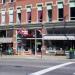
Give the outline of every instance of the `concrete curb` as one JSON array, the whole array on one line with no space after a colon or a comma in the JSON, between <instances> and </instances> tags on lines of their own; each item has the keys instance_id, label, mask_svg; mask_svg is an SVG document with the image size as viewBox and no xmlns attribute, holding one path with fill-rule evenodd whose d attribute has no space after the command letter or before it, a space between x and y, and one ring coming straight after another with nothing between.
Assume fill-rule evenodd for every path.
<instances>
[{"instance_id":1,"label":"concrete curb","mask_svg":"<svg viewBox=\"0 0 75 75\"><path fill-rule=\"evenodd\" d=\"M42 55L35 55L37 56L33 55L2 55L1 57L0 55L0 59L6 58L9 59L16 58L14 59L18 58L19 60L19 58L26 59L39 59L52 60L75 60L75 59L69 59L65 56L54 56L46 55L40 56Z\"/></svg>"}]
</instances>

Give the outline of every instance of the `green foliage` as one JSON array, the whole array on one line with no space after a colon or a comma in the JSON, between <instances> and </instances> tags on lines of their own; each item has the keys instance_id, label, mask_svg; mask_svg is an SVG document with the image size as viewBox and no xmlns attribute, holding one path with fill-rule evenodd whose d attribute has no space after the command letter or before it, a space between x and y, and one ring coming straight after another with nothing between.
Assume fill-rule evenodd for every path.
<instances>
[{"instance_id":1,"label":"green foliage","mask_svg":"<svg viewBox=\"0 0 75 75\"><path fill-rule=\"evenodd\" d=\"M70 48L69 51L71 52L75 51L75 49L74 48Z\"/></svg>"}]
</instances>

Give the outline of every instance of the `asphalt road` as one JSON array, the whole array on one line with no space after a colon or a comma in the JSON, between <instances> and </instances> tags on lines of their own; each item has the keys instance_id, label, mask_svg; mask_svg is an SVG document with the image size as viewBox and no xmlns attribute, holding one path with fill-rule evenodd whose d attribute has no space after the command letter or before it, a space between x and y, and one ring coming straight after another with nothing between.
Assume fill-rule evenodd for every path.
<instances>
[{"instance_id":1,"label":"asphalt road","mask_svg":"<svg viewBox=\"0 0 75 75\"><path fill-rule=\"evenodd\" d=\"M59 60L51 60L45 59L47 60L43 59L26 59L22 58L24 59L20 58L4 58L0 59L0 75L75 75L75 65L74 61L69 61L63 60L57 61Z\"/></svg>"}]
</instances>

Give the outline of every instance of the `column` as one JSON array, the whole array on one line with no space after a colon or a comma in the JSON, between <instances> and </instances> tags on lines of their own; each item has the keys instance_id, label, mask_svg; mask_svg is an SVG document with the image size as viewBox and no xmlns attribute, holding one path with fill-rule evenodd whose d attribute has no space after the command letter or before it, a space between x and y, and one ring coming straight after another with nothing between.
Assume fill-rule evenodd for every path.
<instances>
[{"instance_id":1,"label":"column","mask_svg":"<svg viewBox=\"0 0 75 75\"><path fill-rule=\"evenodd\" d=\"M17 30L15 28L13 31L13 48L14 54L17 54Z\"/></svg>"}]
</instances>

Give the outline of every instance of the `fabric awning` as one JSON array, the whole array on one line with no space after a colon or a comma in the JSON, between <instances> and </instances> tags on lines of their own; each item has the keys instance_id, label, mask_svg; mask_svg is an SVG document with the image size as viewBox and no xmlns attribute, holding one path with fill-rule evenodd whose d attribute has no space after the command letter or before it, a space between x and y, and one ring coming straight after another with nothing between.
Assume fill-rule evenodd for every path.
<instances>
[{"instance_id":1,"label":"fabric awning","mask_svg":"<svg viewBox=\"0 0 75 75\"><path fill-rule=\"evenodd\" d=\"M0 43L12 43L13 42L13 38L0 38Z\"/></svg>"},{"instance_id":2,"label":"fabric awning","mask_svg":"<svg viewBox=\"0 0 75 75\"><path fill-rule=\"evenodd\" d=\"M46 40L75 40L75 36L43 36L43 39Z\"/></svg>"}]
</instances>

